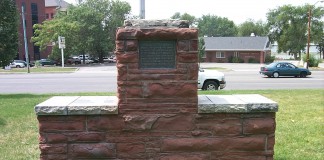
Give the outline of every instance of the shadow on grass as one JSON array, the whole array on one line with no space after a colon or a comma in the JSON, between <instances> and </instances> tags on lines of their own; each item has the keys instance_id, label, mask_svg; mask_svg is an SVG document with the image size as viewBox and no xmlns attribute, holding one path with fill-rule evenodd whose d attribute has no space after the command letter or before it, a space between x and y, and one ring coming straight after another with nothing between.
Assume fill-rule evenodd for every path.
<instances>
[{"instance_id":1,"label":"shadow on grass","mask_svg":"<svg viewBox=\"0 0 324 160\"><path fill-rule=\"evenodd\" d=\"M13 99L28 98L33 98L38 97L41 95L31 94L0 94L0 99L4 98L9 99ZM49 94L48 96L50 96Z\"/></svg>"},{"instance_id":2,"label":"shadow on grass","mask_svg":"<svg viewBox=\"0 0 324 160\"><path fill-rule=\"evenodd\" d=\"M5 126L7 124L5 119L4 119L0 117L0 126Z\"/></svg>"}]
</instances>

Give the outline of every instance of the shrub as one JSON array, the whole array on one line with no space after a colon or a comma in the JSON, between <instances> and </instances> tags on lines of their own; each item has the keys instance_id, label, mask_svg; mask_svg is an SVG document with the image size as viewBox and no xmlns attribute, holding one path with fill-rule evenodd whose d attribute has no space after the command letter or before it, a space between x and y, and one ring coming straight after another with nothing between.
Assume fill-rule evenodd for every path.
<instances>
[{"instance_id":1,"label":"shrub","mask_svg":"<svg viewBox=\"0 0 324 160\"><path fill-rule=\"evenodd\" d=\"M322 60L315 57L315 55L311 54L309 54L309 65L307 66L312 67L318 67L319 63L323 62L322 61ZM307 62L307 54L304 54L302 58L304 62Z\"/></svg>"},{"instance_id":2,"label":"shrub","mask_svg":"<svg viewBox=\"0 0 324 160\"><path fill-rule=\"evenodd\" d=\"M248 61L248 63L259 63L259 61L254 58L249 58Z\"/></svg>"},{"instance_id":3,"label":"shrub","mask_svg":"<svg viewBox=\"0 0 324 160\"><path fill-rule=\"evenodd\" d=\"M275 58L275 56L267 55L266 55L265 59L265 63L270 63L274 62Z\"/></svg>"},{"instance_id":4,"label":"shrub","mask_svg":"<svg viewBox=\"0 0 324 160\"><path fill-rule=\"evenodd\" d=\"M239 57L235 57L231 56L229 59L229 62L232 63L244 63L244 60Z\"/></svg>"}]
</instances>

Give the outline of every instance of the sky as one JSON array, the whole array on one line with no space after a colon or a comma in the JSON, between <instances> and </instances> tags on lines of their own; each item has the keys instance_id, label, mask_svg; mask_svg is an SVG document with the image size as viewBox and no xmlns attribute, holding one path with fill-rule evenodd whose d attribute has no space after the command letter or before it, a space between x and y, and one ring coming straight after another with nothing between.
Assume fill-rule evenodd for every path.
<instances>
[{"instance_id":1,"label":"sky","mask_svg":"<svg viewBox=\"0 0 324 160\"><path fill-rule=\"evenodd\" d=\"M319 6L323 6L324 8L324 3L317 3L320 0L145 0L145 19L168 19L177 12L183 13L187 13L194 16L199 19L203 15L213 15L221 17L225 17L233 21L237 25L242 23L249 19L256 21L261 20L265 22L266 20L266 13L273 9L278 8L276 7L290 4L294 6L298 6L308 4ZM140 8L140 0L121 0L129 3L132 9L131 14L139 16ZM74 3L78 0L64 0L70 3Z\"/></svg>"}]
</instances>

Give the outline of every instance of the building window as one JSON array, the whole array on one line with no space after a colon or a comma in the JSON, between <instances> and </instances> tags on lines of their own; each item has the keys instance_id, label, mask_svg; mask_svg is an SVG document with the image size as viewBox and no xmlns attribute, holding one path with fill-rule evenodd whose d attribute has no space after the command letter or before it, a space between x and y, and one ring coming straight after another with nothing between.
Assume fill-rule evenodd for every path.
<instances>
[{"instance_id":1,"label":"building window","mask_svg":"<svg viewBox=\"0 0 324 160\"><path fill-rule=\"evenodd\" d=\"M52 12L51 14L51 18L54 18L54 14Z\"/></svg>"},{"instance_id":2,"label":"building window","mask_svg":"<svg viewBox=\"0 0 324 160\"><path fill-rule=\"evenodd\" d=\"M225 53L223 52L216 52L216 58L225 58Z\"/></svg>"},{"instance_id":3,"label":"building window","mask_svg":"<svg viewBox=\"0 0 324 160\"><path fill-rule=\"evenodd\" d=\"M239 57L239 52L234 52L234 57Z\"/></svg>"},{"instance_id":4,"label":"building window","mask_svg":"<svg viewBox=\"0 0 324 160\"><path fill-rule=\"evenodd\" d=\"M39 23L38 22L38 8L36 3L31 3L31 9L32 15L31 13L32 19L32 25Z\"/></svg>"},{"instance_id":5,"label":"building window","mask_svg":"<svg viewBox=\"0 0 324 160\"><path fill-rule=\"evenodd\" d=\"M49 19L49 14L46 14L46 19Z\"/></svg>"}]
</instances>

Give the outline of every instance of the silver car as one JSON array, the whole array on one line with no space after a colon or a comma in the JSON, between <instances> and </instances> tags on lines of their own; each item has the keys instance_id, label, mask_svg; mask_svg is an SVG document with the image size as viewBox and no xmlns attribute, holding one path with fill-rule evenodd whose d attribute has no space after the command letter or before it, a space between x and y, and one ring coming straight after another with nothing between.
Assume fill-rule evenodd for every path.
<instances>
[{"instance_id":1,"label":"silver car","mask_svg":"<svg viewBox=\"0 0 324 160\"><path fill-rule=\"evenodd\" d=\"M24 61L20 60L13 60L15 61L11 62L9 66L12 68L24 68L26 66Z\"/></svg>"}]
</instances>

